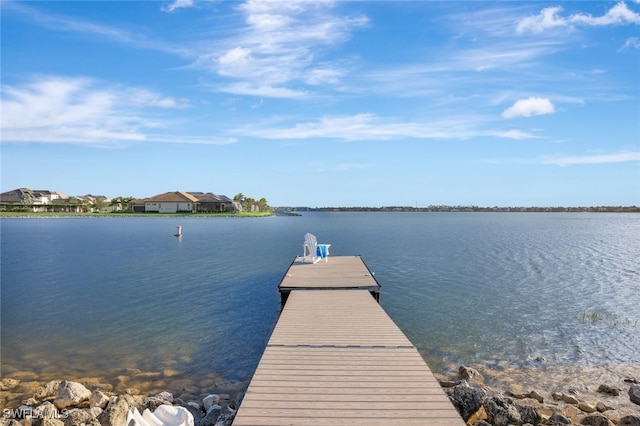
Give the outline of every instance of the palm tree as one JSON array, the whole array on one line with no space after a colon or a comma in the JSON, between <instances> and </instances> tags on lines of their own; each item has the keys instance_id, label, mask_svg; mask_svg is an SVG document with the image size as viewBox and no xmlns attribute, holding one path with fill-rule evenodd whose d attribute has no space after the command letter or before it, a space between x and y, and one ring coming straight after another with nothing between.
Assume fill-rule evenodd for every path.
<instances>
[{"instance_id":1,"label":"palm tree","mask_svg":"<svg viewBox=\"0 0 640 426\"><path fill-rule=\"evenodd\" d=\"M116 210L125 211L131 210L130 209L132 202L136 199L133 197L127 197L119 196L112 199L110 205L116 207Z\"/></svg>"}]
</instances>

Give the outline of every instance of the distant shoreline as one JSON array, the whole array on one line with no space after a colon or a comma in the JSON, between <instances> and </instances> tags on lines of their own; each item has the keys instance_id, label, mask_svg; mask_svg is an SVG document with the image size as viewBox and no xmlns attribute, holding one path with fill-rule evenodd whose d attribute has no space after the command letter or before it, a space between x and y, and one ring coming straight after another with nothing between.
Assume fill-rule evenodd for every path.
<instances>
[{"instance_id":1,"label":"distant shoreline","mask_svg":"<svg viewBox=\"0 0 640 426\"><path fill-rule=\"evenodd\" d=\"M281 210L277 209L273 212L211 213L138 213L132 212L118 213L108 212L100 213L96 212L92 213L84 212L80 213L64 212L14 212L0 211L0 218L44 218L67 217L120 217L153 218L167 218L171 217L180 218L196 217L201 218L254 217L287 216L300 216L304 213L314 212L335 213L370 212L379 212L408 213L412 212L425 213L640 213L640 207L630 206L632 207L570 207L550 208L534 207L520 208L500 207L484 208L480 207L470 208L422 208L400 207L340 207L336 208L328 207L319 208L287 209L287 213L283 214Z\"/></svg>"},{"instance_id":2,"label":"distant shoreline","mask_svg":"<svg viewBox=\"0 0 640 426\"><path fill-rule=\"evenodd\" d=\"M498 213L507 212L561 213L578 213L582 212L589 213L640 213L640 207L634 206L603 206L581 207L489 207L467 206L431 206L427 207L326 207L303 210L293 210L300 212L308 211L333 212L494 212Z\"/></svg>"}]
</instances>

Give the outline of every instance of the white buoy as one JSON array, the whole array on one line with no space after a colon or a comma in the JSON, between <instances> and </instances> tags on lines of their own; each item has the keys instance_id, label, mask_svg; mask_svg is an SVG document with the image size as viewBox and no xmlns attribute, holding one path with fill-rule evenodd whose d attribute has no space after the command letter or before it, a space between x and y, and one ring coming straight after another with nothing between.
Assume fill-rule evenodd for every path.
<instances>
[{"instance_id":1,"label":"white buoy","mask_svg":"<svg viewBox=\"0 0 640 426\"><path fill-rule=\"evenodd\" d=\"M182 228L181 226L177 226L177 233L174 235L177 237L181 237L182 235Z\"/></svg>"}]
</instances>

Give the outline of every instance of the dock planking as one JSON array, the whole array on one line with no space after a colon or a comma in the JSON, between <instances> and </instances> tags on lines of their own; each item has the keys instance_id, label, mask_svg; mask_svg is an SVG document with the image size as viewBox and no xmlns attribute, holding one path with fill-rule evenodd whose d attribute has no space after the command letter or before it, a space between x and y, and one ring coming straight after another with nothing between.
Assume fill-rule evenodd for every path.
<instances>
[{"instance_id":1,"label":"dock planking","mask_svg":"<svg viewBox=\"0 0 640 426\"><path fill-rule=\"evenodd\" d=\"M331 256L328 262L302 263L300 258L295 259L279 286L281 292L286 292L285 304L234 421L234 425L328 425L349 424L464 425L463 421L441 388L417 350L376 301L380 287L360 256Z\"/></svg>"}]
</instances>

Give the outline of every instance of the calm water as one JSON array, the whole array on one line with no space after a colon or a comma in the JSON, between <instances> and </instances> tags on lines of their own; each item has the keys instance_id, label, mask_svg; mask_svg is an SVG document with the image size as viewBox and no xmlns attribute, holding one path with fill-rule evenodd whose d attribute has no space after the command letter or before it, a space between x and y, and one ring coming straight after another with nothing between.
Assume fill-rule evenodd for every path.
<instances>
[{"instance_id":1,"label":"calm water","mask_svg":"<svg viewBox=\"0 0 640 426\"><path fill-rule=\"evenodd\" d=\"M126 371L170 371L178 377L195 380L214 370L230 381L246 381L254 371L279 312L278 283L294 257L301 252L304 233L316 233L319 242L332 243L331 255L362 255L382 286L381 304L424 355L433 371L445 374L463 364L499 369L533 366L623 366L640 375L640 214L436 213L308 213L301 217L239 218L88 218L2 219L1 224L1 285L2 377L33 370L41 378L112 377ZM183 227L183 238L173 237L177 224Z\"/></svg>"}]
</instances>

